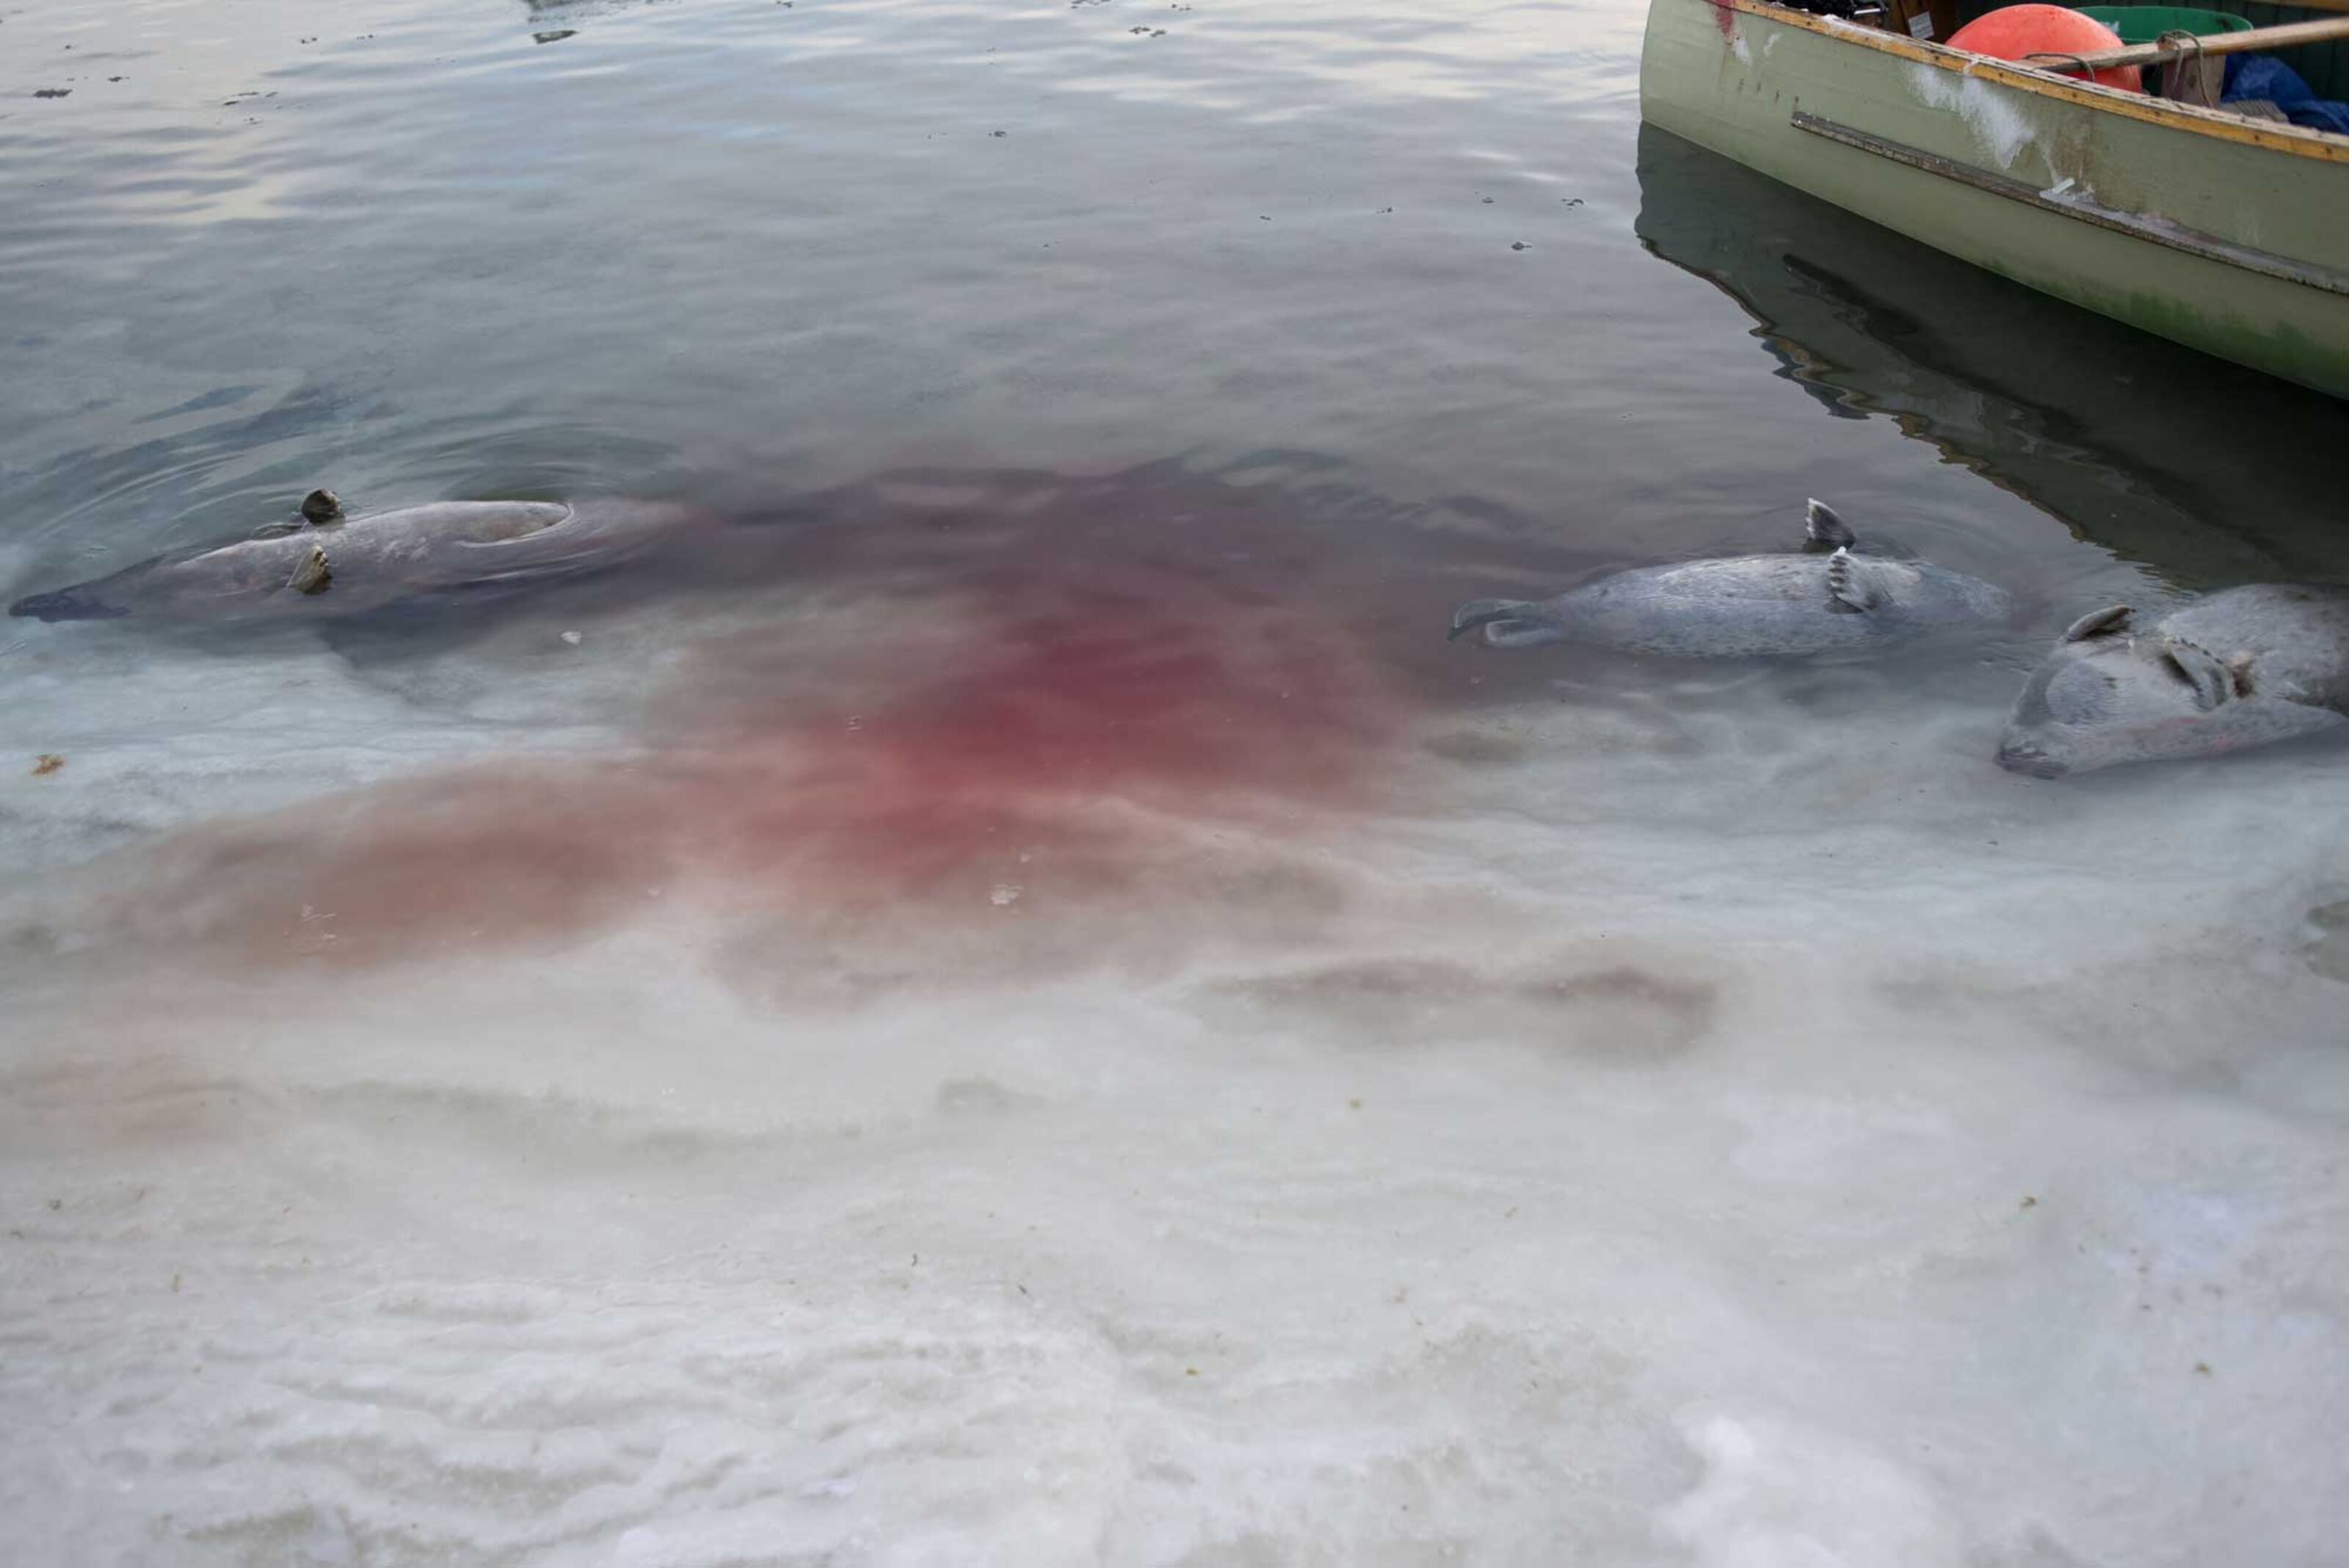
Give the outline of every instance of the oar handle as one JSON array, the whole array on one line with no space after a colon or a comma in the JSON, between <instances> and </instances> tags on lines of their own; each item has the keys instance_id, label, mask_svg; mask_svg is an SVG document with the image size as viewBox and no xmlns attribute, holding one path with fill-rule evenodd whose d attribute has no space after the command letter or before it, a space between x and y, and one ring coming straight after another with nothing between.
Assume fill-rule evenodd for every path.
<instances>
[{"instance_id":1,"label":"oar handle","mask_svg":"<svg viewBox=\"0 0 2349 1568\"><path fill-rule=\"evenodd\" d=\"M2349 39L2349 16L2204 36L2187 45L2159 42L2078 54L2034 54L2019 62L2049 71L2086 73L2113 67L2168 62L2193 55L2217 55L2282 48L2332 40Z\"/></svg>"}]
</instances>

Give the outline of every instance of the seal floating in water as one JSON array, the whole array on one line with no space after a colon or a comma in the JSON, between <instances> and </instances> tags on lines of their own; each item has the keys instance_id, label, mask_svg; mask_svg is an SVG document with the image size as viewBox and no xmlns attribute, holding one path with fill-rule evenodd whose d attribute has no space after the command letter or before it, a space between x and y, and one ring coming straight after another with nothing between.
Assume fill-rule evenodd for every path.
<instances>
[{"instance_id":1,"label":"seal floating in water","mask_svg":"<svg viewBox=\"0 0 2349 1568\"><path fill-rule=\"evenodd\" d=\"M9 613L50 621L130 617L200 621L293 613L346 613L366 610L418 594L476 584L528 580L601 566L688 518L685 506L630 501L532 502L445 502L346 519L332 493L318 491L303 503L304 525L290 525L229 545L157 557L103 577L16 601Z\"/></svg>"},{"instance_id":2,"label":"seal floating in water","mask_svg":"<svg viewBox=\"0 0 2349 1568\"><path fill-rule=\"evenodd\" d=\"M1995 619L2009 613L2009 596L1992 585L1940 566L1857 554L1855 535L1830 508L1813 499L1806 509L1806 552L1726 557L1619 571L1543 602L1483 599L1464 605L1453 617L1450 638L1478 630L1491 646L1515 649L1566 640L1638 652L1706 658L1791 656L1867 649L1933 629Z\"/></svg>"},{"instance_id":3,"label":"seal floating in water","mask_svg":"<svg viewBox=\"0 0 2349 1568\"><path fill-rule=\"evenodd\" d=\"M2115 606L2083 617L2067 628L2018 699L2002 737L1997 761L2011 770L2047 778L2125 763L2214 754L2277 742L2332 727L2349 715L2349 587L2254 584L2217 592L2147 622L2127 606Z\"/></svg>"}]
</instances>

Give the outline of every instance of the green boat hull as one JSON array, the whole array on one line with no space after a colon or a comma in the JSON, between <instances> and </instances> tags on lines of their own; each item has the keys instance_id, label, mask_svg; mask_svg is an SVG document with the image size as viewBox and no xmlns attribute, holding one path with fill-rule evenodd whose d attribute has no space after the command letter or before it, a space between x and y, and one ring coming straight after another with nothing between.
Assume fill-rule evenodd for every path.
<instances>
[{"instance_id":1,"label":"green boat hull","mask_svg":"<svg viewBox=\"0 0 2349 1568\"><path fill-rule=\"evenodd\" d=\"M1651 124L1944 252L2074 304L2206 352L2341 397L2349 397L2349 140L2254 122L2010 67L1967 55L1747 0L1651 0L1642 61L1642 115Z\"/></svg>"}]
</instances>

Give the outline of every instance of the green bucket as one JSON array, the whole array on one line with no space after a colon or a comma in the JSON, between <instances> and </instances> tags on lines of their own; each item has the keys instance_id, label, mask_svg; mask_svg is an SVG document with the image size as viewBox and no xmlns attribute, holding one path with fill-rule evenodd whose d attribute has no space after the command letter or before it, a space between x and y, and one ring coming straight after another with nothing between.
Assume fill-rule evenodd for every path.
<instances>
[{"instance_id":1,"label":"green bucket","mask_svg":"<svg viewBox=\"0 0 2349 1568\"><path fill-rule=\"evenodd\" d=\"M2150 44L2168 32L2183 31L2199 36L2250 29L2254 26L2247 17L2207 9L2162 5L2077 5L2073 8L2115 30L2124 45Z\"/></svg>"}]
</instances>

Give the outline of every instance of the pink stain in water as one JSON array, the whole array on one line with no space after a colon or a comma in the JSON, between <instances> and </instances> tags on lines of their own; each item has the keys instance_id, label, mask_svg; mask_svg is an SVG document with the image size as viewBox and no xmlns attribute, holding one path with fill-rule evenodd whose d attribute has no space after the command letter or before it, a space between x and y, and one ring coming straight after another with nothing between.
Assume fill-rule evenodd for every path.
<instances>
[{"instance_id":1,"label":"pink stain in water","mask_svg":"<svg viewBox=\"0 0 2349 1568\"><path fill-rule=\"evenodd\" d=\"M1409 708L1406 686L1358 625L1272 580L1300 571L1295 552L1230 564L1212 526L1205 552L1169 556L1145 530L1073 539L1048 515L967 554L950 549L911 583L843 572L862 636L784 613L769 630L708 639L660 701L647 750L598 761L512 762L389 784L257 821L199 829L166 846L138 897L180 932L269 961L286 954L365 963L580 937L660 897L834 928L874 918L979 920L1008 888L1030 915L1155 897L1172 885L1200 831L1235 828L1289 845L1381 800Z\"/></svg>"},{"instance_id":2,"label":"pink stain in water","mask_svg":"<svg viewBox=\"0 0 2349 1568\"><path fill-rule=\"evenodd\" d=\"M1098 894L1132 882L1183 822L1212 818L1243 824L1354 809L1376 797L1378 752L1395 732L1396 706L1356 646L1331 628L1265 613L1164 605L1095 618L1067 612L1021 620L954 647L955 663L863 711L824 711L763 733L754 727L720 743L686 787L698 825L686 835L690 857L739 887L743 876L844 909L925 897L1034 866L1064 893Z\"/></svg>"}]
</instances>

